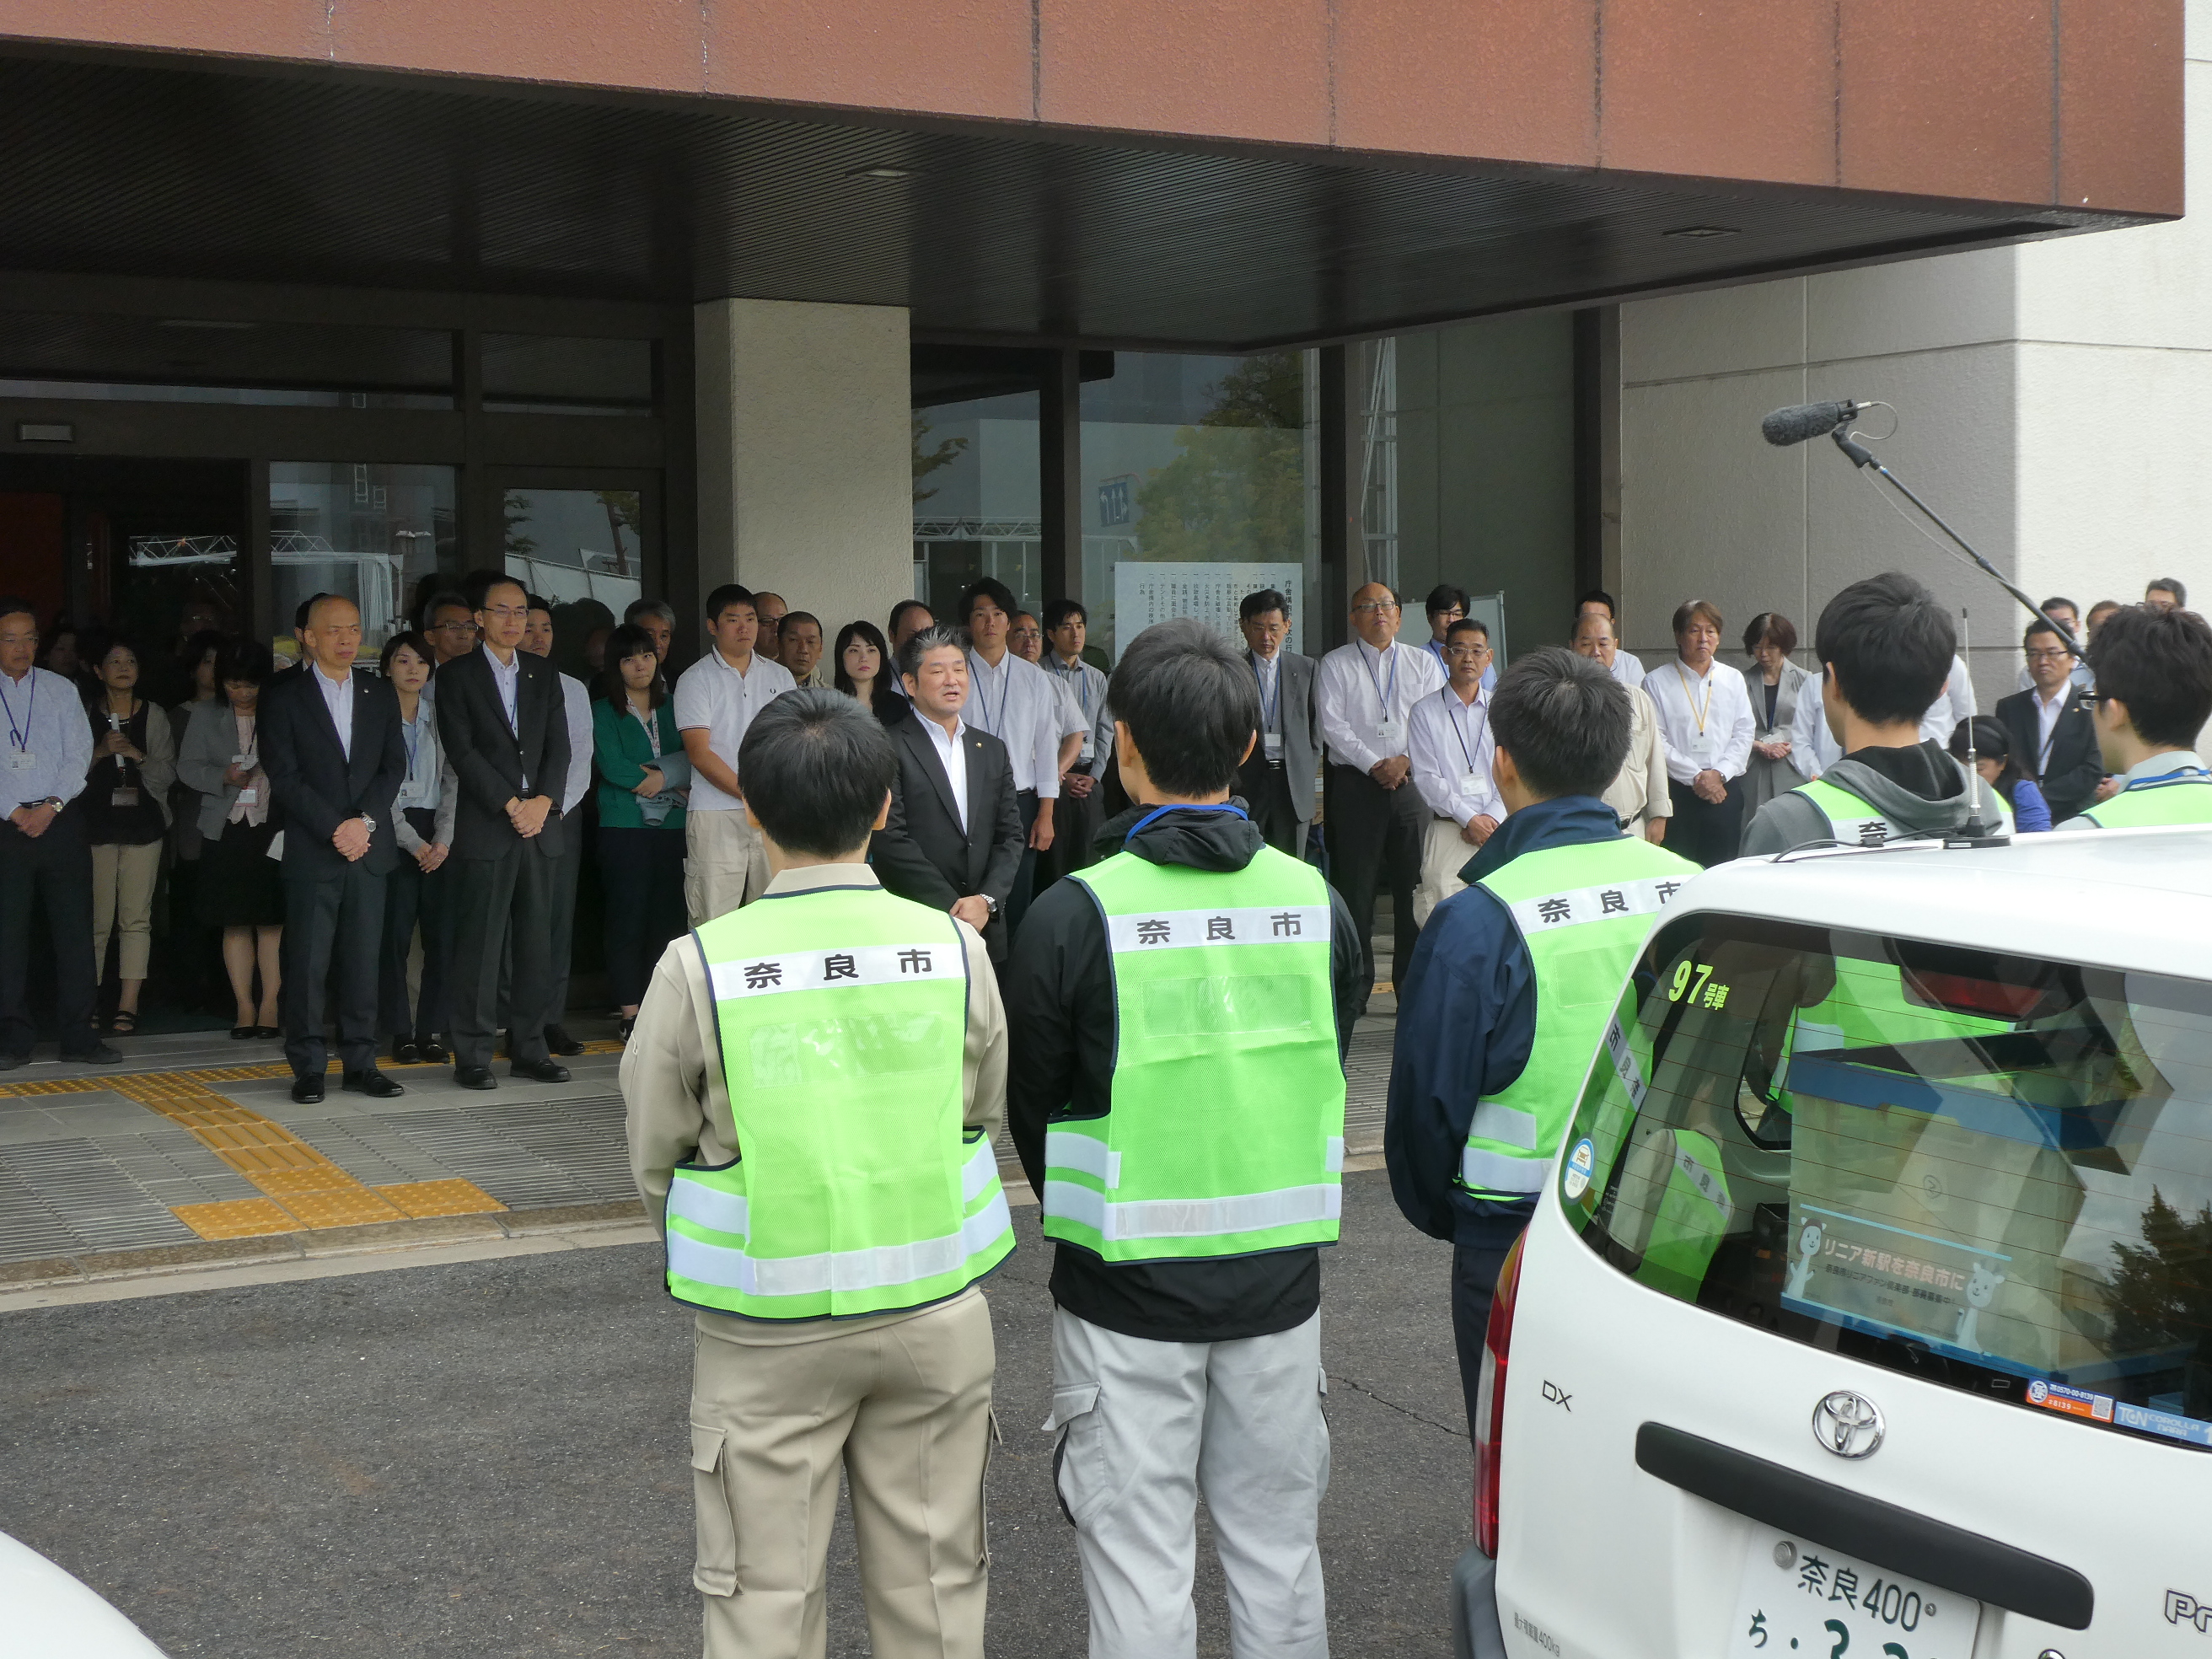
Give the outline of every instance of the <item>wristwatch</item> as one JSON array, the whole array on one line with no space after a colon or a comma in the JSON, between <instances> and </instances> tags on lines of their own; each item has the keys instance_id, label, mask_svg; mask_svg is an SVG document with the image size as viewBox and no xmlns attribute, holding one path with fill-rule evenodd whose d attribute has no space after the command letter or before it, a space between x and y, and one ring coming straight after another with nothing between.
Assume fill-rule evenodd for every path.
<instances>
[{"instance_id":1,"label":"wristwatch","mask_svg":"<svg viewBox=\"0 0 2212 1659\"><path fill-rule=\"evenodd\" d=\"M988 894L978 895L984 897L988 910L991 915L995 916L999 914L1000 907L998 902Z\"/></svg>"}]
</instances>

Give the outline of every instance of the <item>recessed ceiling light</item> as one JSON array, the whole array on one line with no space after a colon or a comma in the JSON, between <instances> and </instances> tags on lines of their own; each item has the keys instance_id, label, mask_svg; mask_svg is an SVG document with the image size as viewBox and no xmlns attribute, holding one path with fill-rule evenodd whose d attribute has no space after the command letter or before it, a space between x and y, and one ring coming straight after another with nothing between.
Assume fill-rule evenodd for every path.
<instances>
[{"instance_id":1,"label":"recessed ceiling light","mask_svg":"<svg viewBox=\"0 0 2212 1659\"><path fill-rule=\"evenodd\" d=\"M166 328L185 330L240 331L256 329L259 325L251 321L181 318L161 319L159 325Z\"/></svg>"},{"instance_id":2,"label":"recessed ceiling light","mask_svg":"<svg viewBox=\"0 0 2212 1659\"><path fill-rule=\"evenodd\" d=\"M1740 234L1735 228L1711 225L1694 225L1668 230L1663 233L1667 237L1700 240L1730 236Z\"/></svg>"},{"instance_id":3,"label":"recessed ceiling light","mask_svg":"<svg viewBox=\"0 0 2212 1659\"><path fill-rule=\"evenodd\" d=\"M915 175L914 169L890 163L863 166L849 170L846 176L892 181L908 179Z\"/></svg>"}]
</instances>

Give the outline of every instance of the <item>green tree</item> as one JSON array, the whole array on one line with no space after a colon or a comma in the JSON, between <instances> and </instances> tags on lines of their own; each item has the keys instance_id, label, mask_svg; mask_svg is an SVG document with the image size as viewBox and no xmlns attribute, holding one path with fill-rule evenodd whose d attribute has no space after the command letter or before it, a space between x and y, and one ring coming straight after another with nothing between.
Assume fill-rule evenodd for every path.
<instances>
[{"instance_id":1,"label":"green tree","mask_svg":"<svg viewBox=\"0 0 2212 1659\"><path fill-rule=\"evenodd\" d=\"M632 489L603 489L593 492L606 514L613 544L614 574L625 576L638 573L633 568L623 533L626 529L642 548L642 507L641 493Z\"/></svg>"},{"instance_id":2,"label":"green tree","mask_svg":"<svg viewBox=\"0 0 2212 1659\"><path fill-rule=\"evenodd\" d=\"M523 532L522 527L530 522L532 507L528 495L520 490L510 490L505 493L503 507L505 549L507 556L526 558L534 553L538 544L536 539Z\"/></svg>"},{"instance_id":3,"label":"green tree","mask_svg":"<svg viewBox=\"0 0 2212 1659\"><path fill-rule=\"evenodd\" d=\"M2109 1303L2113 1313L2112 1347L2118 1355L2133 1355L2167 1349L2189 1350L2198 1362L2212 1362L2212 1205L2188 1218L2154 1190L2142 1218L2143 1245L2115 1245L2118 1260L2112 1275Z\"/></svg>"},{"instance_id":4,"label":"green tree","mask_svg":"<svg viewBox=\"0 0 2212 1659\"><path fill-rule=\"evenodd\" d=\"M969 441L966 436L945 439L933 448L925 449L925 438L933 429L926 416L917 410L912 416L914 501L918 504L935 495L937 489L921 488L921 481L930 473L951 465L968 448Z\"/></svg>"},{"instance_id":5,"label":"green tree","mask_svg":"<svg viewBox=\"0 0 2212 1659\"><path fill-rule=\"evenodd\" d=\"M1149 561L1185 562L1303 560L1306 541L1303 370L1300 353L1262 353L1244 360L1211 390L1214 405L1194 425L1177 428L1176 441L1184 452L1172 462L1151 471L1139 491L1140 556Z\"/></svg>"}]
</instances>

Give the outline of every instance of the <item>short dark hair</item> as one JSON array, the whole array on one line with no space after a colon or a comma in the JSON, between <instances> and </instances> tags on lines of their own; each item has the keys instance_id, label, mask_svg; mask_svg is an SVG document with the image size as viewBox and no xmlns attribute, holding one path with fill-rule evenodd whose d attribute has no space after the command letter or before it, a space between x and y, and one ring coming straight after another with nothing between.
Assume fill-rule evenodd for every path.
<instances>
[{"instance_id":1,"label":"short dark hair","mask_svg":"<svg viewBox=\"0 0 2212 1659\"><path fill-rule=\"evenodd\" d=\"M1280 612L1287 621L1291 614L1290 600L1279 591L1268 587L1247 595L1241 602L1239 607L1239 621L1250 621L1272 611Z\"/></svg>"},{"instance_id":2,"label":"short dark hair","mask_svg":"<svg viewBox=\"0 0 2212 1659\"><path fill-rule=\"evenodd\" d=\"M1562 647L1546 646L1520 657L1500 678L1492 695L1491 723L1498 747L1510 753L1524 783L1539 799L1601 795L1620 773L1632 738L1632 707L1626 688L1596 661Z\"/></svg>"},{"instance_id":3,"label":"short dark hair","mask_svg":"<svg viewBox=\"0 0 2212 1659\"><path fill-rule=\"evenodd\" d=\"M1060 628L1072 617L1083 620L1087 625L1088 617L1086 608L1079 601L1070 599L1060 599L1049 602L1044 608L1042 624L1048 634Z\"/></svg>"},{"instance_id":4,"label":"short dark hair","mask_svg":"<svg viewBox=\"0 0 2212 1659\"><path fill-rule=\"evenodd\" d=\"M1968 757L1970 742L1977 758L2001 762L2000 774L1992 785L2008 803L2013 802L2014 787L2026 775L2012 755L2010 737L2002 721L1991 715L1978 715L1957 721L1948 742L1948 753L1963 762Z\"/></svg>"},{"instance_id":5,"label":"short dark hair","mask_svg":"<svg viewBox=\"0 0 2212 1659\"><path fill-rule=\"evenodd\" d=\"M2147 583L2145 590L2146 599L2150 592L2156 591L2166 591L2173 594L2176 608L2185 607L2187 604L2187 589L2180 580L2168 577L2155 579Z\"/></svg>"},{"instance_id":6,"label":"short dark hair","mask_svg":"<svg viewBox=\"0 0 2212 1659\"><path fill-rule=\"evenodd\" d=\"M2071 652L2076 649L2076 642L2062 630L2039 617L2032 618L2024 629L2022 637L2023 649L2028 648L2036 635L2048 635L2057 639ZM2050 608L2047 604L2044 608L2046 611Z\"/></svg>"},{"instance_id":7,"label":"short dark hair","mask_svg":"<svg viewBox=\"0 0 2212 1659\"><path fill-rule=\"evenodd\" d=\"M963 626L969 625L977 600L988 598L1012 620L1020 609L1018 599L1006 585L994 578L984 576L971 583L963 591L957 604L957 619Z\"/></svg>"},{"instance_id":8,"label":"short dark hair","mask_svg":"<svg viewBox=\"0 0 2212 1659\"><path fill-rule=\"evenodd\" d=\"M293 626L295 631L303 629L308 626L313 606L324 599L338 596L322 591L318 591L299 603L295 609Z\"/></svg>"},{"instance_id":9,"label":"short dark hair","mask_svg":"<svg viewBox=\"0 0 2212 1659\"><path fill-rule=\"evenodd\" d=\"M1609 619L1618 622L1617 609L1613 598L1609 592L1599 588L1593 588L1583 592L1576 601L1576 613L1578 617L1591 603L1602 604Z\"/></svg>"},{"instance_id":10,"label":"short dark hair","mask_svg":"<svg viewBox=\"0 0 2212 1659\"><path fill-rule=\"evenodd\" d=\"M795 623L812 623L818 634L823 630L819 618L811 612L803 611L788 611L779 621L779 629L786 629Z\"/></svg>"},{"instance_id":11,"label":"short dark hair","mask_svg":"<svg viewBox=\"0 0 2212 1659\"><path fill-rule=\"evenodd\" d=\"M25 614L31 617L35 626L39 623L38 614L33 602L19 595L9 593L0 595L0 618L16 614Z\"/></svg>"},{"instance_id":12,"label":"short dark hair","mask_svg":"<svg viewBox=\"0 0 2212 1659\"><path fill-rule=\"evenodd\" d=\"M1486 623L1479 617L1466 617L1455 621L1447 629L1446 640L1448 644L1451 637L1464 631L1476 632L1482 635L1486 644L1489 642L1489 635Z\"/></svg>"},{"instance_id":13,"label":"short dark hair","mask_svg":"<svg viewBox=\"0 0 2212 1659\"><path fill-rule=\"evenodd\" d=\"M823 859L848 854L864 846L896 777L896 759L884 726L850 697L835 691L804 687L773 699L752 720L738 749L738 769L747 805L769 838L787 851Z\"/></svg>"},{"instance_id":14,"label":"short dark hair","mask_svg":"<svg viewBox=\"0 0 2212 1659\"><path fill-rule=\"evenodd\" d=\"M1824 606L1816 627L1815 653L1823 665L1832 667L1844 699L1860 717L1878 726L1919 720L1942 690L1951 672L1956 649L1956 634L1948 613L1925 586L1905 573L1891 571L1849 585Z\"/></svg>"},{"instance_id":15,"label":"short dark hair","mask_svg":"<svg viewBox=\"0 0 2212 1659\"><path fill-rule=\"evenodd\" d=\"M1440 583L1431 590L1425 603L1425 614L1433 616L1455 609L1464 611L1469 601L1468 592L1463 589L1449 583Z\"/></svg>"},{"instance_id":16,"label":"short dark hair","mask_svg":"<svg viewBox=\"0 0 2212 1659\"><path fill-rule=\"evenodd\" d=\"M2072 612L2078 617L2081 613L2081 608L2074 600L2062 596L2054 596L2042 600L2040 607L2046 614L2060 607Z\"/></svg>"},{"instance_id":17,"label":"short dark hair","mask_svg":"<svg viewBox=\"0 0 2212 1659\"><path fill-rule=\"evenodd\" d=\"M526 591L526 606L529 611L543 611L551 617L554 608L550 601L541 595Z\"/></svg>"},{"instance_id":18,"label":"short dark hair","mask_svg":"<svg viewBox=\"0 0 2212 1659\"><path fill-rule=\"evenodd\" d=\"M512 575L496 572L483 572L472 576L468 585L469 601L472 612L488 610L490 593L500 586L512 586L525 597L526 608L529 604L528 590L520 580Z\"/></svg>"},{"instance_id":19,"label":"short dark hair","mask_svg":"<svg viewBox=\"0 0 2212 1659\"><path fill-rule=\"evenodd\" d=\"M2117 698L2124 704L2134 732L2147 743L2178 748L2191 746L2212 714L2212 629L2199 614L2182 609L2142 605L2123 607L2106 620L2087 648L2087 662L2095 677L2094 695L2099 704Z\"/></svg>"},{"instance_id":20,"label":"short dark hair","mask_svg":"<svg viewBox=\"0 0 2212 1659\"><path fill-rule=\"evenodd\" d=\"M1231 787L1261 723L1257 683L1251 672L1219 635L1191 618L1178 618L1146 628L1125 647L1109 680L1109 698L1117 719L1126 724L1148 775L1165 793L1200 797Z\"/></svg>"},{"instance_id":21,"label":"short dark hair","mask_svg":"<svg viewBox=\"0 0 2212 1659\"><path fill-rule=\"evenodd\" d=\"M450 607L457 607L472 615L476 607L464 593L456 590L446 589L434 593L422 606L418 620L418 626L427 633L432 620L439 610Z\"/></svg>"},{"instance_id":22,"label":"short dark hair","mask_svg":"<svg viewBox=\"0 0 2212 1659\"><path fill-rule=\"evenodd\" d=\"M233 681L262 685L273 675L274 661L270 648L254 639L242 638L227 641L217 665L218 684Z\"/></svg>"},{"instance_id":23,"label":"short dark hair","mask_svg":"<svg viewBox=\"0 0 2212 1659\"><path fill-rule=\"evenodd\" d=\"M922 658L933 651L949 647L960 651L964 656L969 646L967 630L947 624L933 623L932 626L912 634L896 652L896 672L902 679L917 677Z\"/></svg>"},{"instance_id":24,"label":"short dark hair","mask_svg":"<svg viewBox=\"0 0 2212 1659\"><path fill-rule=\"evenodd\" d=\"M650 634L635 623L624 623L613 629L607 639L595 688L596 695L613 705L618 712L628 713L628 689L621 673L621 663L638 655L655 656L656 668L648 692L649 708L658 709L669 696L659 666L657 648Z\"/></svg>"},{"instance_id":25,"label":"short dark hair","mask_svg":"<svg viewBox=\"0 0 2212 1659\"><path fill-rule=\"evenodd\" d=\"M220 656L228 637L219 629L203 629L196 632L186 641L182 659L195 672L211 650ZM9 613L3 609L0 609L0 617Z\"/></svg>"},{"instance_id":26,"label":"short dark hair","mask_svg":"<svg viewBox=\"0 0 2212 1659\"><path fill-rule=\"evenodd\" d=\"M743 605L757 611L754 592L739 584L725 583L712 590L708 596L703 613L704 619L709 627L718 620L723 611L732 605Z\"/></svg>"},{"instance_id":27,"label":"short dark hair","mask_svg":"<svg viewBox=\"0 0 2212 1659\"><path fill-rule=\"evenodd\" d=\"M935 620L934 612L927 603L920 599L909 598L902 600L894 605L890 614L884 632L886 636L897 631L901 620L909 610L919 609L930 617L933 623Z\"/></svg>"},{"instance_id":28,"label":"short dark hair","mask_svg":"<svg viewBox=\"0 0 2212 1659\"><path fill-rule=\"evenodd\" d=\"M380 652L379 672L387 680L391 675L392 659L398 650L403 647L412 649L430 667L434 678L438 658L424 635L418 631L410 629L396 634L386 641Z\"/></svg>"},{"instance_id":29,"label":"short dark hair","mask_svg":"<svg viewBox=\"0 0 2212 1659\"><path fill-rule=\"evenodd\" d=\"M857 639L872 646L878 655L878 688L886 675L896 675L886 639L870 622L857 619L844 625L838 633L832 653L832 676L835 690L854 695L856 688L844 665L844 656L848 647Z\"/></svg>"},{"instance_id":30,"label":"short dark hair","mask_svg":"<svg viewBox=\"0 0 2212 1659\"><path fill-rule=\"evenodd\" d=\"M1790 620L1781 613L1768 611L1755 617L1747 627L1743 637L1746 653L1753 653L1760 644L1770 641L1785 655L1796 651L1799 642L1797 632Z\"/></svg>"},{"instance_id":31,"label":"short dark hair","mask_svg":"<svg viewBox=\"0 0 2212 1659\"><path fill-rule=\"evenodd\" d=\"M641 617L651 616L673 626L676 618L673 606L665 599L641 598L631 602L622 613L624 623L635 623Z\"/></svg>"}]
</instances>

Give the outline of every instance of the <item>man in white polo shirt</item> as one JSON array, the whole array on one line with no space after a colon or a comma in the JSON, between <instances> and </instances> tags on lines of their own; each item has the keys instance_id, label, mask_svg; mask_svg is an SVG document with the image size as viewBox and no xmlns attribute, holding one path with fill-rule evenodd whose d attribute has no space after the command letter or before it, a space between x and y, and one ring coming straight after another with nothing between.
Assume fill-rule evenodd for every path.
<instances>
[{"instance_id":1,"label":"man in white polo shirt","mask_svg":"<svg viewBox=\"0 0 2212 1659\"><path fill-rule=\"evenodd\" d=\"M1058 799L1061 775L1080 750L1083 724L1049 674L1012 652L1008 635L1019 605L1005 584L987 576L970 585L962 596L958 613L969 635L970 700L964 716L968 724L1000 739L1008 750L1025 840L1025 851L1006 908L1009 939L1018 931L1032 893L1037 854L1053 845L1054 811L1041 805Z\"/></svg>"},{"instance_id":2,"label":"man in white polo shirt","mask_svg":"<svg viewBox=\"0 0 2212 1659\"><path fill-rule=\"evenodd\" d=\"M1493 665L1486 623L1464 617L1449 624L1446 641L1447 685L1412 704L1409 713L1410 758L1413 784L1432 815L1425 828L1420 874L1413 901L1415 924L1422 927L1437 905L1465 886L1459 874L1508 812L1491 779L1494 738L1490 730L1490 695L1482 683Z\"/></svg>"},{"instance_id":3,"label":"man in white polo shirt","mask_svg":"<svg viewBox=\"0 0 2212 1659\"><path fill-rule=\"evenodd\" d=\"M676 722L694 772L687 812L685 894L690 919L695 927L748 902L764 889L771 874L758 830L749 826L737 776L737 757L745 732L761 708L796 684L788 671L754 651L758 626L753 593L738 584L725 584L709 593L705 617L714 647L678 678L673 698Z\"/></svg>"}]
</instances>

